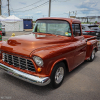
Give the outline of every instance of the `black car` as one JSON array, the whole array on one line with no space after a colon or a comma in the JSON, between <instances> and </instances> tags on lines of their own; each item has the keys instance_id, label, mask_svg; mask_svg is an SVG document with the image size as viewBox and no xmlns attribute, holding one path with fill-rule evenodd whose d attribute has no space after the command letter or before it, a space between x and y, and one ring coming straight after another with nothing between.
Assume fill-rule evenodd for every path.
<instances>
[{"instance_id":1,"label":"black car","mask_svg":"<svg viewBox=\"0 0 100 100\"><path fill-rule=\"evenodd\" d=\"M100 39L100 27L99 29L98 25L93 24L89 25L91 24L82 24L82 29L83 35L90 35L97 36L97 39Z\"/></svg>"}]
</instances>

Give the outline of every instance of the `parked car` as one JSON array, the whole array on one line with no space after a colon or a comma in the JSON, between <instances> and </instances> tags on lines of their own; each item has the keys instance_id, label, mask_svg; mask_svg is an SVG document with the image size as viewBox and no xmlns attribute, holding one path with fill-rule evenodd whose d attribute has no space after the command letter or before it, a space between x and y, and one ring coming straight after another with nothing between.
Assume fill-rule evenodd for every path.
<instances>
[{"instance_id":1,"label":"parked car","mask_svg":"<svg viewBox=\"0 0 100 100\"><path fill-rule=\"evenodd\" d=\"M6 34L5 29L5 25L2 25L2 36L5 36Z\"/></svg>"},{"instance_id":2,"label":"parked car","mask_svg":"<svg viewBox=\"0 0 100 100\"><path fill-rule=\"evenodd\" d=\"M80 21L76 19L66 18L54 18L49 17L47 18L41 18L37 20L32 34L11 37L6 41L0 42L0 68L9 74L16 77L31 83L42 86L49 84L54 88L55 88L59 87L62 83L64 79L65 73L70 72L86 60L93 61L95 57L95 53L98 51L97 42L96 36L84 35L82 35L81 27L81 23Z\"/></svg>"},{"instance_id":3,"label":"parked car","mask_svg":"<svg viewBox=\"0 0 100 100\"><path fill-rule=\"evenodd\" d=\"M2 32L2 36L5 36L6 34L5 29L5 25L1 25L3 24L1 22L0 25Z\"/></svg>"},{"instance_id":4,"label":"parked car","mask_svg":"<svg viewBox=\"0 0 100 100\"><path fill-rule=\"evenodd\" d=\"M90 35L97 36L97 39L100 39L100 27L99 29L98 25L93 24L89 25L91 24L82 24L82 31L83 35Z\"/></svg>"}]
</instances>

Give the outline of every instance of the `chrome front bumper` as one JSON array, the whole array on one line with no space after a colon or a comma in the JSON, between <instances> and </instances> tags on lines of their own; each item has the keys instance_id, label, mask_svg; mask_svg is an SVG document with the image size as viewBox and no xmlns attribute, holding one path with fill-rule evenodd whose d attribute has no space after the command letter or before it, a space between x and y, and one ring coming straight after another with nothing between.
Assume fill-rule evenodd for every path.
<instances>
[{"instance_id":1,"label":"chrome front bumper","mask_svg":"<svg viewBox=\"0 0 100 100\"><path fill-rule=\"evenodd\" d=\"M43 86L44 86L50 83L50 78L48 77L39 77L28 74L17 70L9 67L1 63L0 64L0 68L2 69L7 73L13 76L28 82L36 85Z\"/></svg>"}]
</instances>

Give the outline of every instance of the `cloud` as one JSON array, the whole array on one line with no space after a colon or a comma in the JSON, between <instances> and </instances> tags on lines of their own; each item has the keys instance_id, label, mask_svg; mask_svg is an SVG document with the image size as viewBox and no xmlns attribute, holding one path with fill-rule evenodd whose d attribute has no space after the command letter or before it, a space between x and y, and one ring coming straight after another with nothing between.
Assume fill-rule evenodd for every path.
<instances>
[{"instance_id":1,"label":"cloud","mask_svg":"<svg viewBox=\"0 0 100 100\"><path fill-rule=\"evenodd\" d=\"M98 3L99 2L89 1L91 0L86 0L84 1L80 4L77 6L75 7L80 8L85 8L86 10L86 8L91 10L94 9L98 9L96 7Z\"/></svg>"},{"instance_id":2,"label":"cloud","mask_svg":"<svg viewBox=\"0 0 100 100\"><path fill-rule=\"evenodd\" d=\"M42 12L41 11L37 11L36 14L42 14Z\"/></svg>"},{"instance_id":3,"label":"cloud","mask_svg":"<svg viewBox=\"0 0 100 100\"><path fill-rule=\"evenodd\" d=\"M31 15L27 14L29 15L24 15L27 16L33 16Z\"/></svg>"},{"instance_id":4,"label":"cloud","mask_svg":"<svg viewBox=\"0 0 100 100\"><path fill-rule=\"evenodd\" d=\"M91 0L86 0L84 1L78 5L76 7L81 10L79 11L83 13L83 14L87 14L91 12L92 11L99 11L99 8L97 7L98 3L97 1L91 1L93 0L89 1Z\"/></svg>"},{"instance_id":5,"label":"cloud","mask_svg":"<svg viewBox=\"0 0 100 100\"><path fill-rule=\"evenodd\" d=\"M90 0L86 0L83 2L87 2L85 3L90 2Z\"/></svg>"},{"instance_id":6,"label":"cloud","mask_svg":"<svg viewBox=\"0 0 100 100\"><path fill-rule=\"evenodd\" d=\"M26 5L26 3L24 2L18 2L21 4Z\"/></svg>"}]
</instances>

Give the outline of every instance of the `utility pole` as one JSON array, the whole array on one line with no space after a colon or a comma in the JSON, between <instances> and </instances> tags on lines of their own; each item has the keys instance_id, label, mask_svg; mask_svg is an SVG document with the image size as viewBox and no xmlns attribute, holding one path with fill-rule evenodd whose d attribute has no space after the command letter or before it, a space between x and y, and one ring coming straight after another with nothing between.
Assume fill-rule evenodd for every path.
<instances>
[{"instance_id":1,"label":"utility pole","mask_svg":"<svg viewBox=\"0 0 100 100\"><path fill-rule=\"evenodd\" d=\"M51 0L49 0L49 12L48 17L50 17L51 7Z\"/></svg>"},{"instance_id":2,"label":"utility pole","mask_svg":"<svg viewBox=\"0 0 100 100\"><path fill-rule=\"evenodd\" d=\"M69 19L70 17L70 10L69 12Z\"/></svg>"},{"instance_id":3,"label":"utility pole","mask_svg":"<svg viewBox=\"0 0 100 100\"><path fill-rule=\"evenodd\" d=\"M9 4L9 0L7 0L8 2L8 14L10 17L10 13Z\"/></svg>"},{"instance_id":4,"label":"utility pole","mask_svg":"<svg viewBox=\"0 0 100 100\"><path fill-rule=\"evenodd\" d=\"M1 0L0 1L0 16L1 14L1 4L2 6Z\"/></svg>"},{"instance_id":5,"label":"utility pole","mask_svg":"<svg viewBox=\"0 0 100 100\"><path fill-rule=\"evenodd\" d=\"M88 16L87 18L87 24L88 22Z\"/></svg>"}]
</instances>

